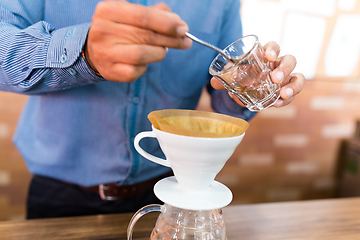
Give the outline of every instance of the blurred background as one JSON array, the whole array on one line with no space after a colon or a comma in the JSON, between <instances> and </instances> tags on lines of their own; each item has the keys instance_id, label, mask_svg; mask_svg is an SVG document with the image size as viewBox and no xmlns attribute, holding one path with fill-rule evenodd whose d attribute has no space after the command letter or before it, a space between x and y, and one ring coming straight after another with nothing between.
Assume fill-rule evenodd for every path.
<instances>
[{"instance_id":1,"label":"blurred background","mask_svg":"<svg viewBox=\"0 0 360 240\"><path fill-rule=\"evenodd\" d=\"M360 194L360 147L360 130L357 123L360 118L360 0L240 0L244 34L257 34L262 44L273 40L281 45L281 55L290 54L296 56L298 63L295 71L304 73L307 79L303 90L290 105L279 109L272 108L260 113L252 121L244 139L216 179L231 188L234 195L233 204L246 204L356 196ZM27 97L10 93L0 92L0 221L25 219L25 205L28 185L31 177L19 153L11 141L18 119ZM208 96L205 91L197 108L201 110L212 111L208 101Z\"/></svg>"}]
</instances>

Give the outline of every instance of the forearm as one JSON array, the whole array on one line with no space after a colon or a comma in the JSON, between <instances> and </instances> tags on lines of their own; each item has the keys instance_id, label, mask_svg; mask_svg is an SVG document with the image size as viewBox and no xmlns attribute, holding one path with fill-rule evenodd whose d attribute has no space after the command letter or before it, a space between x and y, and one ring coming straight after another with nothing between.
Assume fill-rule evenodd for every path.
<instances>
[{"instance_id":1,"label":"forearm","mask_svg":"<svg viewBox=\"0 0 360 240\"><path fill-rule=\"evenodd\" d=\"M0 39L0 54L1 58L0 73L0 90L26 94L38 94L48 92L61 90L77 86L85 85L105 80L92 73L85 61L81 56L82 48L86 40L86 37L90 24L84 24L56 30L47 23L41 21L24 29L20 29L14 26L4 22L0 24L0 32L2 32Z\"/></svg>"}]
</instances>

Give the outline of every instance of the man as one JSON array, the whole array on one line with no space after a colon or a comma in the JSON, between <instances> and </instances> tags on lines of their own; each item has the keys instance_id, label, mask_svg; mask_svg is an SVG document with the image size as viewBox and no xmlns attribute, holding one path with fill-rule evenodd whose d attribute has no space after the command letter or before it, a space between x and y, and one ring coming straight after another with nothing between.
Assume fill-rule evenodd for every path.
<instances>
[{"instance_id":1,"label":"man","mask_svg":"<svg viewBox=\"0 0 360 240\"><path fill-rule=\"evenodd\" d=\"M150 129L150 123L147 118L148 113L154 110L173 108L195 109L203 87L209 83L208 66L217 53L185 38L185 32L189 31L198 37L222 48L241 37L241 25L239 13L239 0L174 1L168 0L158 4L156 0L130 1L65 0L61 1L43 0L22 1L18 0L0 0L0 90L30 95L19 122L14 141L34 176L30 187L27 210L29 218L53 217L105 213L133 211L147 204L158 201L152 191L153 184L161 178L169 174L167 169L142 158L133 148L133 138L139 132ZM267 57L274 67L271 80L282 83L281 98L274 106L279 107L288 104L302 88L304 81L303 74L291 74L296 64L295 58L289 55L278 58L280 48L275 42L264 45ZM215 111L249 120L254 114L242 106L238 100L230 98L227 92L211 89L212 104ZM162 155L156 142L144 141L144 149L156 155ZM211 79L213 89L223 89L220 83Z\"/></svg>"}]
</instances>

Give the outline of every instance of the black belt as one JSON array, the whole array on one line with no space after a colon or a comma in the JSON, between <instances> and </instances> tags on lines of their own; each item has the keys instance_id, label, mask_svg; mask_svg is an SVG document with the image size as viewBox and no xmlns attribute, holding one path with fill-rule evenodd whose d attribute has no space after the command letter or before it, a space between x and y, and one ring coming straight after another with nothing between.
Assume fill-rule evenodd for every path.
<instances>
[{"instance_id":1,"label":"black belt","mask_svg":"<svg viewBox=\"0 0 360 240\"><path fill-rule=\"evenodd\" d=\"M100 195L101 199L108 201L116 200L122 198L131 197L145 192L153 188L154 185L160 180L166 177L173 176L173 172L169 172L158 177L154 178L141 182L130 185L118 185L115 183L101 184L97 186L86 187L75 185L81 189L98 194Z\"/></svg>"}]
</instances>

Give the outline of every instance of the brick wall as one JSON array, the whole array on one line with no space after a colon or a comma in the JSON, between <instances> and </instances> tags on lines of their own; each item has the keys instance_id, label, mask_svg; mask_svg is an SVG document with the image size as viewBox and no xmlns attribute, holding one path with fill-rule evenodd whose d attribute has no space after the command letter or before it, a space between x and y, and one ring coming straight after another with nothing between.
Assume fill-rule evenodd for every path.
<instances>
[{"instance_id":1,"label":"brick wall","mask_svg":"<svg viewBox=\"0 0 360 240\"><path fill-rule=\"evenodd\" d=\"M23 219L25 215L25 204L28 185L31 176L28 172L25 164L11 140L13 134L21 111L27 98L26 96L19 95L11 93L0 92L0 221L2 220Z\"/></svg>"}]
</instances>

